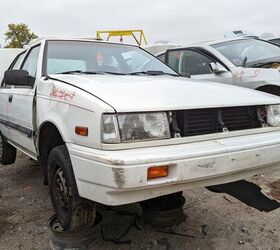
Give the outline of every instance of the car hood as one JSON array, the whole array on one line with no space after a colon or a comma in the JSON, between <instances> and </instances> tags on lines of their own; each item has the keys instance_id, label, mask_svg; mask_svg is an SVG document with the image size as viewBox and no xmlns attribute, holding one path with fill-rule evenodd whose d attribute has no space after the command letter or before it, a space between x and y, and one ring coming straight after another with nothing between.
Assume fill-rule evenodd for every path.
<instances>
[{"instance_id":1,"label":"car hood","mask_svg":"<svg viewBox=\"0 0 280 250\"><path fill-rule=\"evenodd\" d=\"M280 99L275 96L252 90L245 88L210 82L196 80L178 77L156 76L126 76L104 75L51 75L52 78L70 83L96 96L113 107L118 112L156 111L164 111L186 109L192 109L216 107L224 107L271 104L276 104L280 103Z\"/></svg>"}]
</instances>

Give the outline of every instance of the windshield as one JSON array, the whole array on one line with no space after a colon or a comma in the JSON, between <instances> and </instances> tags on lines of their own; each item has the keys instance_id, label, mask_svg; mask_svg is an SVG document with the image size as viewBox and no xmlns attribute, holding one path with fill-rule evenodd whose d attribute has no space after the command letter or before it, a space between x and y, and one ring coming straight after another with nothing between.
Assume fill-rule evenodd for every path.
<instances>
[{"instance_id":1,"label":"windshield","mask_svg":"<svg viewBox=\"0 0 280 250\"><path fill-rule=\"evenodd\" d=\"M257 63L266 62L280 62L280 47L276 46L272 44L261 40L253 39L241 39L243 40L238 40L225 42L212 45L212 47L216 49L233 63L237 66L251 66Z\"/></svg>"},{"instance_id":2,"label":"windshield","mask_svg":"<svg viewBox=\"0 0 280 250\"><path fill-rule=\"evenodd\" d=\"M129 74L152 72L156 75L154 72L159 72L162 74L168 74L177 75L177 73L175 72L159 60L143 50L135 46L107 43L83 41L49 41L47 46L46 61L46 67L45 72L46 74L71 73L96 73Z\"/></svg>"}]
</instances>

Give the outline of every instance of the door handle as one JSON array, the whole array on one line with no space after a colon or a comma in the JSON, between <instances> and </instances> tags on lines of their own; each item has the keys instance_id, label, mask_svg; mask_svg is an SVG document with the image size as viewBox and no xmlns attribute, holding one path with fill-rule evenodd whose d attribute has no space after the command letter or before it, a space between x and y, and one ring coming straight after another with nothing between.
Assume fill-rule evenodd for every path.
<instances>
[{"instance_id":1,"label":"door handle","mask_svg":"<svg viewBox=\"0 0 280 250\"><path fill-rule=\"evenodd\" d=\"M12 103L13 97L13 95L9 95L8 101L11 103Z\"/></svg>"}]
</instances>

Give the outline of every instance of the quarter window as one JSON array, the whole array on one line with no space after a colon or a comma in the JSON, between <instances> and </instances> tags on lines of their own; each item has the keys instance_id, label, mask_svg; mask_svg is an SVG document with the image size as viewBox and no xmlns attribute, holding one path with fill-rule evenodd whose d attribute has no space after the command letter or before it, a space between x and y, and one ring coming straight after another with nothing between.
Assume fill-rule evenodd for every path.
<instances>
[{"instance_id":1,"label":"quarter window","mask_svg":"<svg viewBox=\"0 0 280 250\"><path fill-rule=\"evenodd\" d=\"M159 60L162 60L160 61L165 62L165 53L157 56Z\"/></svg>"},{"instance_id":2,"label":"quarter window","mask_svg":"<svg viewBox=\"0 0 280 250\"><path fill-rule=\"evenodd\" d=\"M21 68L20 67L22 63L23 59L25 55L25 53L21 53L23 54L20 54L12 67L13 70L17 70Z\"/></svg>"}]
</instances>

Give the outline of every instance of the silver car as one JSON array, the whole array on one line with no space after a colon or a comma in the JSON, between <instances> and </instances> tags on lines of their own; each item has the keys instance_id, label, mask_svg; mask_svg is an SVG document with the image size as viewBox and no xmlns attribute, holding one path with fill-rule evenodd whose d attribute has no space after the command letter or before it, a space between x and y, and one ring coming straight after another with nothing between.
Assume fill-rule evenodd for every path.
<instances>
[{"instance_id":1,"label":"silver car","mask_svg":"<svg viewBox=\"0 0 280 250\"><path fill-rule=\"evenodd\" d=\"M183 47L176 47L168 49L156 54L159 58L180 74L184 76L188 76L192 78L205 80L241 86L259 90L280 96L280 47L266 41L249 37L242 38L226 39L218 41L213 41L195 44Z\"/></svg>"}]
</instances>

